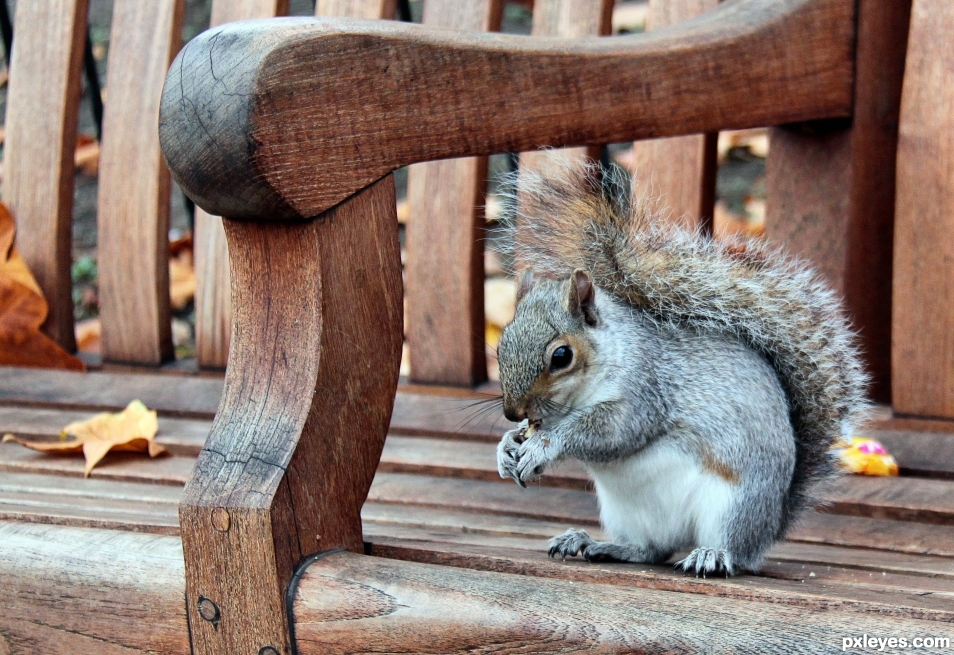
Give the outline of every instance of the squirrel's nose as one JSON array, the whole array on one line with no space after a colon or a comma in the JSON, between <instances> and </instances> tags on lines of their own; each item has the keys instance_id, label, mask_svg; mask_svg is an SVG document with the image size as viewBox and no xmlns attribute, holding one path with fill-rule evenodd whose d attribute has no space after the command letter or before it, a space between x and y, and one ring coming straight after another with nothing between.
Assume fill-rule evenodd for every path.
<instances>
[{"instance_id":1,"label":"squirrel's nose","mask_svg":"<svg viewBox=\"0 0 954 655\"><path fill-rule=\"evenodd\" d=\"M512 405L504 405L504 414L507 419L512 422L522 422L527 416L526 411L522 409L518 409Z\"/></svg>"}]
</instances>

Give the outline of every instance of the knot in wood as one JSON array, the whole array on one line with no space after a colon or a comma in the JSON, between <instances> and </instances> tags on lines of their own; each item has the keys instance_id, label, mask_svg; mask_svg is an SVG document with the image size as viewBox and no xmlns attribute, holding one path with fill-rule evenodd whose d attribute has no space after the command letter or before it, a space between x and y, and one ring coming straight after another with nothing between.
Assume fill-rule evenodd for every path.
<instances>
[{"instance_id":1,"label":"knot in wood","mask_svg":"<svg viewBox=\"0 0 954 655\"><path fill-rule=\"evenodd\" d=\"M230 527L230 516L227 510L224 508L219 507L212 510L211 515L211 522L214 529L221 532L227 532Z\"/></svg>"},{"instance_id":2,"label":"knot in wood","mask_svg":"<svg viewBox=\"0 0 954 655\"><path fill-rule=\"evenodd\" d=\"M259 651L258 655L280 655L279 651L275 648L271 646L263 646Z\"/></svg>"},{"instance_id":3,"label":"knot in wood","mask_svg":"<svg viewBox=\"0 0 954 655\"><path fill-rule=\"evenodd\" d=\"M201 618L213 624L213 625L217 630L217 625L220 619L220 611L218 606L212 601L204 596L200 596L197 603L197 608Z\"/></svg>"}]
</instances>

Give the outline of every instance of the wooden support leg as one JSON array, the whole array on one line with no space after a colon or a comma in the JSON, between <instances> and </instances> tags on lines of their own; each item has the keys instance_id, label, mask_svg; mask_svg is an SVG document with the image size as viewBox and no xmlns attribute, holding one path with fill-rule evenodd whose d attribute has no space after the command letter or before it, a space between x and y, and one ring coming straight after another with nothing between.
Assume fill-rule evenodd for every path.
<instances>
[{"instance_id":1,"label":"wooden support leg","mask_svg":"<svg viewBox=\"0 0 954 655\"><path fill-rule=\"evenodd\" d=\"M836 289L844 295L853 323L858 330L869 371L873 378L872 398L881 402L890 400L891 297L895 175L895 155L902 81L911 0L860 0L858 7L858 32L854 116L850 125L835 123L772 129L766 176L767 200L766 232L770 238L784 244L790 252L813 262Z\"/></svg>"},{"instance_id":2,"label":"wooden support leg","mask_svg":"<svg viewBox=\"0 0 954 655\"><path fill-rule=\"evenodd\" d=\"M234 322L231 353L222 402L179 509L187 580L187 608L195 655L288 654L290 650L284 595L295 566L310 554L338 547L363 552L360 513L381 454L397 385L402 337L402 286L393 179L390 175L308 223L258 223L225 220L232 267Z\"/></svg>"}]
</instances>

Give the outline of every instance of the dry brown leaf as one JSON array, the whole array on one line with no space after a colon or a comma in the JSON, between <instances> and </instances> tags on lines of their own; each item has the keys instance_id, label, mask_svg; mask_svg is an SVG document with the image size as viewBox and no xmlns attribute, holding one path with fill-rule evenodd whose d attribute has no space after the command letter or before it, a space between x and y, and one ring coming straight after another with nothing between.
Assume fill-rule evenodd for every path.
<instances>
[{"instance_id":1,"label":"dry brown leaf","mask_svg":"<svg viewBox=\"0 0 954 655\"><path fill-rule=\"evenodd\" d=\"M169 248L170 259L169 263L170 271L170 304L175 311L182 311L194 297L196 289L196 277L194 263L194 252L193 239L190 232L183 237L170 241Z\"/></svg>"},{"instance_id":2,"label":"dry brown leaf","mask_svg":"<svg viewBox=\"0 0 954 655\"><path fill-rule=\"evenodd\" d=\"M25 440L10 434L4 435L3 442L12 441L37 451L46 453L65 454L82 452L86 460L84 475L88 477L92 469L111 451L144 452L153 457L167 453L165 448L153 441L158 429L157 414L138 400L133 400L121 413L101 413L86 420L72 423L63 428L60 442L38 442Z\"/></svg>"},{"instance_id":3,"label":"dry brown leaf","mask_svg":"<svg viewBox=\"0 0 954 655\"><path fill-rule=\"evenodd\" d=\"M0 365L63 368L77 370L86 370L82 361L70 355L51 339L41 332L40 327L48 315L48 306L35 280L14 246L15 224L9 211L0 202Z\"/></svg>"}]
</instances>

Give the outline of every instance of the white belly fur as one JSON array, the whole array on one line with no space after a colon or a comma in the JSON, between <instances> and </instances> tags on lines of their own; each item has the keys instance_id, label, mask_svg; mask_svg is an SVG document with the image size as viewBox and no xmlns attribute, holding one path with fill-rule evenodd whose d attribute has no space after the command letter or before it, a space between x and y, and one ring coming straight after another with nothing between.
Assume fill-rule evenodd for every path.
<instances>
[{"instance_id":1,"label":"white belly fur","mask_svg":"<svg viewBox=\"0 0 954 655\"><path fill-rule=\"evenodd\" d=\"M726 514L733 502L735 487L717 475L703 469L693 456L664 443L657 442L632 457L613 463L587 466L596 486L603 527L615 543L677 551L701 546L715 548L723 547L723 532Z\"/></svg>"}]
</instances>

